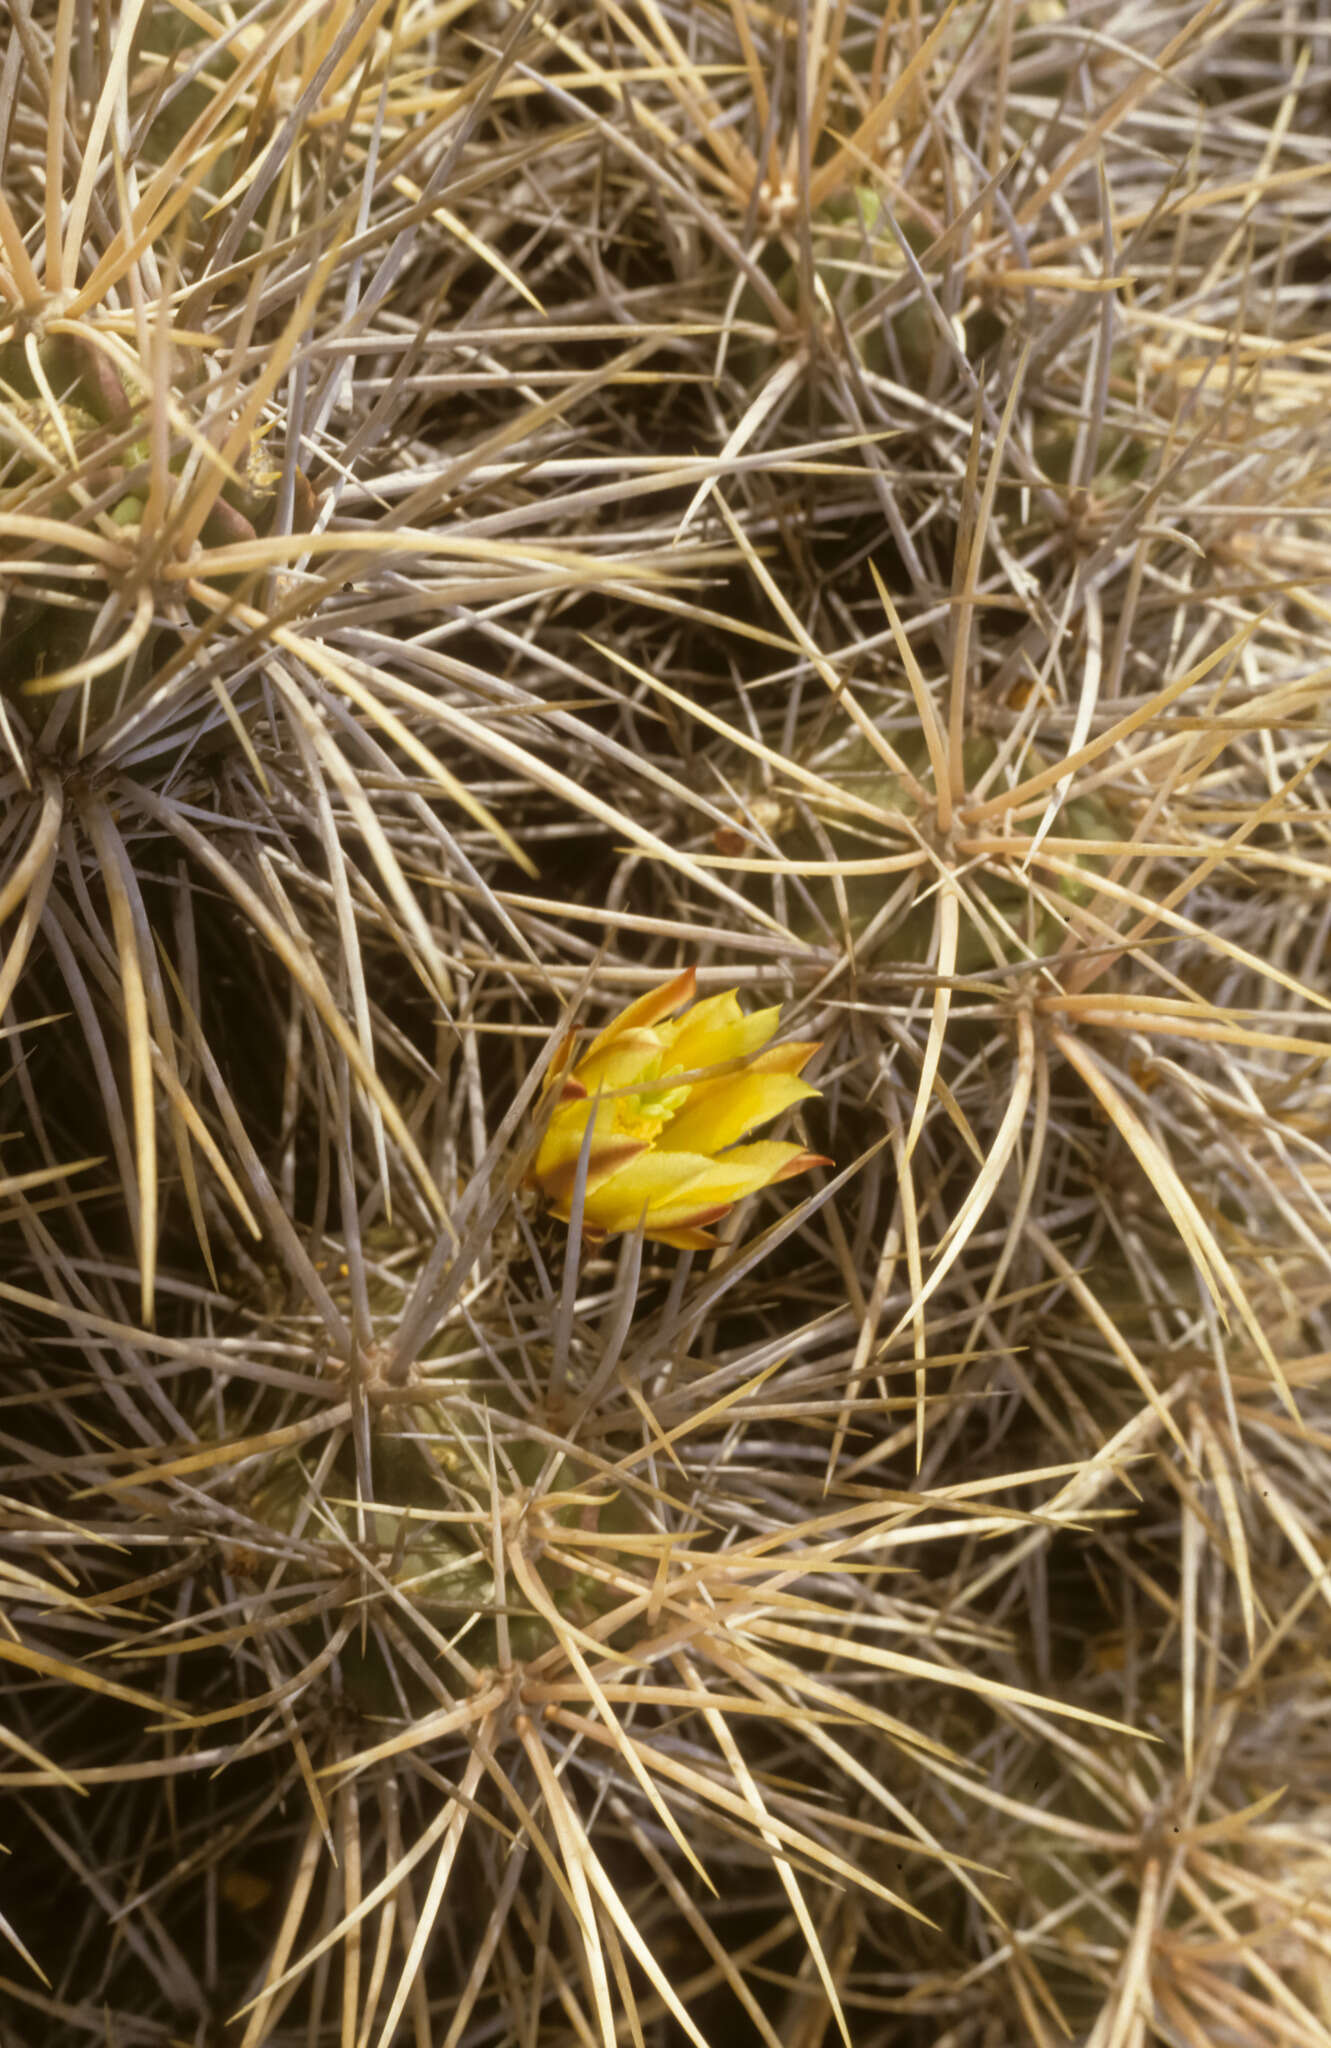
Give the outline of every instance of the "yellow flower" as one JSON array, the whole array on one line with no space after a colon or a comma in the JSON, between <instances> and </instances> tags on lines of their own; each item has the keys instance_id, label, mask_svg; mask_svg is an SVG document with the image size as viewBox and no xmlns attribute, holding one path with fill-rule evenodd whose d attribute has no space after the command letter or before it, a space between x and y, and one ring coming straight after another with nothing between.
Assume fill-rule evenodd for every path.
<instances>
[{"instance_id":1,"label":"yellow flower","mask_svg":"<svg viewBox=\"0 0 1331 2048\"><path fill-rule=\"evenodd\" d=\"M745 1016L733 990L691 1004L697 977L693 968L636 1001L600 1033L580 1059L571 1064L572 1039L565 1040L546 1079L544 1100L558 1096L528 1180L567 1222L587 1129L591 1125L582 1229L592 1240L644 1226L647 1238L682 1248L703 1248L715 1243L705 1227L720 1219L743 1197L824 1161L794 1143L735 1142L788 1107L820 1092L797 1076L819 1046L805 1041L767 1048L780 1020L777 1006ZM687 1002L692 1005L672 1022L663 1021Z\"/></svg>"}]
</instances>

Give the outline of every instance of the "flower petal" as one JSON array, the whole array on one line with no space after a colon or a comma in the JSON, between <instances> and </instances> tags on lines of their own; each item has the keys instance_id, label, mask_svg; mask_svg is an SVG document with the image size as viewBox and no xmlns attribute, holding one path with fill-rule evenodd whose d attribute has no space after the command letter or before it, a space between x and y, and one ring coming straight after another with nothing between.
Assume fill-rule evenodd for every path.
<instances>
[{"instance_id":1,"label":"flower petal","mask_svg":"<svg viewBox=\"0 0 1331 2048\"><path fill-rule=\"evenodd\" d=\"M587 1181L589 1192L616 1173L646 1148L646 1141L616 1130L611 1105L596 1105L591 1098L561 1104L551 1118L528 1178L554 1205L566 1204L574 1183L586 1129L595 1114Z\"/></svg>"},{"instance_id":2,"label":"flower petal","mask_svg":"<svg viewBox=\"0 0 1331 2048\"><path fill-rule=\"evenodd\" d=\"M749 1059L772 1038L779 1024L779 1005L747 1015L740 1008L735 990L697 1002L672 1026L666 1027L662 1034L668 1045L670 1070L696 1071L737 1059Z\"/></svg>"},{"instance_id":3,"label":"flower petal","mask_svg":"<svg viewBox=\"0 0 1331 2048\"><path fill-rule=\"evenodd\" d=\"M670 1229L648 1229L645 1235L653 1241L679 1249L714 1249L718 1242L708 1229L700 1226L718 1221L731 1211L734 1204L724 1204L702 1212L697 1223Z\"/></svg>"},{"instance_id":4,"label":"flower petal","mask_svg":"<svg viewBox=\"0 0 1331 2048\"><path fill-rule=\"evenodd\" d=\"M663 1057L660 1039L655 1032L636 1031L617 1038L599 1051L591 1050L576 1064L575 1077L590 1094L599 1088L610 1091L657 1078Z\"/></svg>"},{"instance_id":5,"label":"flower petal","mask_svg":"<svg viewBox=\"0 0 1331 2048\"><path fill-rule=\"evenodd\" d=\"M821 1049L821 1041L804 1042L798 1041L788 1041L759 1053L750 1063L752 1070L758 1072L800 1073L814 1053Z\"/></svg>"},{"instance_id":6,"label":"flower petal","mask_svg":"<svg viewBox=\"0 0 1331 2048\"><path fill-rule=\"evenodd\" d=\"M743 1148L735 1148L729 1157L742 1150L753 1154L760 1151L790 1153L795 1155L776 1165L763 1185L773 1185L786 1180L815 1166L830 1166L836 1162L827 1155L821 1155L796 1147L761 1140L759 1144Z\"/></svg>"},{"instance_id":7,"label":"flower petal","mask_svg":"<svg viewBox=\"0 0 1331 2048\"><path fill-rule=\"evenodd\" d=\"M680 1155L702 1170L682 1177L673 1191L662 1178L657 1198L649 1204L648 1230L677 1229L715 1218L703 1216L703 1210L727 1209L738 1200L796 1172L814 1159L799 1145L772 1142L761 1142L737 1148L715 1161L699 1160L698 1155ZM598 1193L598 1203L631 1178L643 1187L659 1163L668 1161L673 1155L652 1152L647 1159L635 1161ZM616 1229L635 1227L643 1210L639 1199L629 1222L609 1226Z\"/></svg>"},{"instance_id":8,"label":"flower petal","mask_svg":"<svg viewBox=\"0 0 1331 2048\"><path fill-rule=\"evenodd\" d=\"M589 1227L611 1234L635 1229L646 1213L649 1227L658 1213L678 1207L682 1210L703 1205L689 1200L694 1184L706 1180L714 1164L706 1156L681 1152L663 1153L653 1148L642 1152L589 1193L584 1206L584 1221Z\"/></svg>"},{"instance_id":9,"label":"flower petal","mask_svg":"<svg viewBox=\"0 0 1331 2048\"><path fill-rule=\"evenodd\" d=\"M734 1162L743 1165L750 1191L755 1192L788 1179L814 1166L833 1163L824 1155L817 1155L798 1145L773 1141L759 1141L747 1146L735 1147L726 1155L726 1163Z\"/></svg>"},{"instance_id":10,"label":"flower petal","mask_svg":"<svg viewBox=\"0 0 1331 2048\"><path fill-rule=\"evenodd\" d=\"M797 1171L810 1156L804 1147L791 1143L772 1141L757 1141L747 1145L735 1146L715 1161L705 1191L715 1199L737 1200Z\"/></svg>"},{"instance_id":11,"label":"flower petal","mask_svg":"<svg viewBox=\"0 0 1331 2048\"><path fill-rule=\"evenodd\" d=\"M685 1151L715 1155L760 1124L765 1123L795 1103L817 1095L818 1090L791 1074L747 1071L693 1085L688 1100L656 1139L657 1148L664 1152Z\"/></svg>"},{"instance_id":12,"label":"flower petal","mask_svg":"<svg viewBox=\"0 0 1331 2048\"><path fill-rule=\"evenodd\" d=\"M608 1045L626 1033L649 1029L660 1020L692 998L696 985L696 968L690 968L659 988L650 990L631 1004L593 1040L586 1057L594 1057Z\"/></svg>"}]
</instances>

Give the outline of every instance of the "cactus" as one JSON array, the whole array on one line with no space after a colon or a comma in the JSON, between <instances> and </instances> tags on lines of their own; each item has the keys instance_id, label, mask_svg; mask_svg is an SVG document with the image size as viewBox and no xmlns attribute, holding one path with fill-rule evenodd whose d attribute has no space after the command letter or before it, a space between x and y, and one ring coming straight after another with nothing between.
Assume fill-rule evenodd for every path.
<instances>
[{"instance_id":1,"label":"cactus","mask_svg":"<svg viewBox=\"0 0 1331 2048\"><path fill-rule=\"evenodd\" d=\"M704 2048L1323 2040L1325 1846L1314 1677L1325 1654L1328 1251L1325 461L1324 65L1299 10L947 4L885 9L366 0L58 5L18 10L5 64L0 269L0 1666L6 1674L4 2028L47 2043L374 2048Z\"/></svg>"}]
</instances>

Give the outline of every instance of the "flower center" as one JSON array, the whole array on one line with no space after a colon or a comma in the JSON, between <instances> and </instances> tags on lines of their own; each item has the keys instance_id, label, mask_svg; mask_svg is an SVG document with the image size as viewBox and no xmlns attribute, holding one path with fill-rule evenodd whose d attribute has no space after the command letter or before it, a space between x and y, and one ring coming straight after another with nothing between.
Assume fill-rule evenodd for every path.
<instances>
[{"instance_id":1,"label":"flower center","mask_svg":"<svg viewBox=\"0 0 1331 2048\"><path fill-rule=\"evenodd\" d=\"M651 1085L614 1098L610 1104L613 1127L616 1133L636 1141L650 1144L684 1104L690 1092L689 1085L679 1086Z\"/></svg>"}]
</instances>

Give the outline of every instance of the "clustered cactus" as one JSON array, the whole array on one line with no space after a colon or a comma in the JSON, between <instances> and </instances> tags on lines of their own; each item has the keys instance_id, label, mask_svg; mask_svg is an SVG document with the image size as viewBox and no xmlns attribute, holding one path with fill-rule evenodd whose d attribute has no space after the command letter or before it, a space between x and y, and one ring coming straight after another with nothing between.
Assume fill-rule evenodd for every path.
<instances>
[{"instance_id":1,"label":"clustered cactus","mask_svg":"<svg viewBox=\"0 0 1331 2048\"><path fill-rule=\"evenodd\" d=\"M1326 1668L1331 1326L1331 846L1327 784L1325 26L1315 9L1053 0L782 8L747 0L336 0L14 4L0 42L0 1781L0 2048L574 2048L821 2048L1270 2048L1331 2042Z\"/></svg>"}]
</instances>

